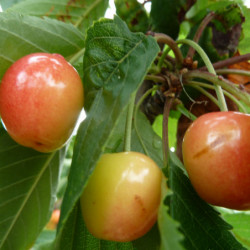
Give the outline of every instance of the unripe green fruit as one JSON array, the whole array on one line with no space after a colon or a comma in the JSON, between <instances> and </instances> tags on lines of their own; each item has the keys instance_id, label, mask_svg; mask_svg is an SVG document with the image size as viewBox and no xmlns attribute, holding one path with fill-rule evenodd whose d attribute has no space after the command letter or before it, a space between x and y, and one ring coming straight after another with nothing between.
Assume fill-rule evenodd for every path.
<instances>
[{"instance_id":1,"label":"unripe green fruit","mask_svg":"<svg viewBox=\"0 0 250 250\"><path fill-rule=\"evenodd\" d=\"M156 222L158 209L161 197L161 190L162 172L152 159L143 154L135 152L123 152L121 153L106 154L102 155L93 173L90 177L86 187L81 197L81 207L84 220L88 229L95 237L107 240L123 242L135 240L147 233Z\"/></svg>"}]
</instances>

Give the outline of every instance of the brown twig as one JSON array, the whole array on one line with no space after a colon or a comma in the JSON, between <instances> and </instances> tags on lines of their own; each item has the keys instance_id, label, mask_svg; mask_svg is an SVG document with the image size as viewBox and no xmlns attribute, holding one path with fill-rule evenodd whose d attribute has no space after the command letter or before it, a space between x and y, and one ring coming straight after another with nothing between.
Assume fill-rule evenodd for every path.
<instances>
[{"instance_id":1,"label":"brown twig","mask_svg":"<svg viewBox=\"0 0 250 250\"><path fill-rule=\"evenodd\" d=\"M243 55L241 55L233 57L217 62L213 64L214 69L218 69L222 68L235 64L246 61L250 60L250 53ZM207 70L206 66L202 67L198 69L201 70L206 71Z\"/></svg>"},{"instance_id":2,"label":"brown twig","mask_svg":"<svg viewBox=\"0 0 250 250\"><path fill-rule=\"evenodd\" d=\"M214 18L215 14L214 12L210 12L203 20L197 30L193 39L194 42L198 43L199 40L204 30L213 18ZM196 50L192 47L190 47L188 52L187 54L187 58L190 57L188 58L193 58L195 51Z\"/></svg>"}]
</instances>

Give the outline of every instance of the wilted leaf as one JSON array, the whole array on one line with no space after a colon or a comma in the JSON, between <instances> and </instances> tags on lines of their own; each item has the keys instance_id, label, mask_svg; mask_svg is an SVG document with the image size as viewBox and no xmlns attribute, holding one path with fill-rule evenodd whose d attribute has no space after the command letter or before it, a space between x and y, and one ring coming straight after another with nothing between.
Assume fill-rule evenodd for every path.
<instances>
[{"instance_id":1,"label":"wilted leaf","mask_svg":"<svg viewBox=\"0 0 250 250\"><path fill-rule=\"evenodd\" d=\"M213 37L212 41L213 45L216 49L217 50L219 55L231 54L235 53L240 39L242 27L241 28L243 21L244 23L244 17L241 9L239 5L233 4L232 4L222 9L219 9L216 13L216 17L212 20L213 28Z\"/></svg>"},{"instance_id":2,"label":"wilted leaf","mask_svg":"<svg viewBox=\"0 0 250 250\"><path fill-rule=\"evenodd\" d=\"M213 19L203 31L199 41L200 46L202 47L212 62L222 60L231 56L235 53L240 40L241 35L242 31L242 24L244 21L244 17L240 5L234 3L241 1L236 1L232 4L231 2L227 1L205 1L197 1L187 14L187 18L192 26L192 27L189 33L188 38L193 39L194 35L198 28L202 20L207 14L212 12L212 10L216 14ZM199 60L199 66L203 66L203 63L198 56L194 58ZM185 48L187 47L183 46Z\"/></svg>"},{"instance_id":3,"label":"wilted leaf","mask_svg":"<svg viewBox=\"0 0 250 250\"><path fill-rule=\"evenodd\" d=\"M60 165L64 155L64 150L49 154L40 153L30 149L20 146L13 141L2 128L0 131L0 249L8 250L19 250L26 249L31 246L47 222L52 211L55 199Z\"/></svg>"}]
</instances>

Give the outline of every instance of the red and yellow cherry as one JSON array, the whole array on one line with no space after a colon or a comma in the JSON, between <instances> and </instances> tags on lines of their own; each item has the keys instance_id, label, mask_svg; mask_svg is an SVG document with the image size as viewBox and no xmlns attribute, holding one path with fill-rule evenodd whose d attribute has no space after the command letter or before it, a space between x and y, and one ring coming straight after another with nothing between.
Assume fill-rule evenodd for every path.
<instances>
[{"instance_id":1,"label":"red and yellow cherry","mask_svg":"<svg viewBox=\"0 0 250 250\"><path fill-rule=\"evenodd\" d=\"M146 234L156 222L158 209L161 197L161 188L162 172L153 160L143 154L136 152L122 152L118 153L106 154L102 155L84 190L80 200L82 213L86 225L89 231L96 237L101 239L121 242L132 241Z\"/></svg>"},{"instance_id":2,"label":"red and yellow cherry","mask_svg":"<svg viewBox=\"0 0 250 250\"><path fill-rule=\"evenodd\" d=\"M250 115L230 111L228 112L214 112L203 115L193 122L186 132L183 141L183 160L191 182L195 189L202 199L211 204L237 210L250 210L250 119Z\"/></svg>"},{"instance_id":3,"label":"red and yellow cherry","mask_svg":"<svg viewBox=\"0 0 250 250\"><path fill-rule=\"evenodd\" d=\"M35 53L23 57L15 62L6 72L2 79L0 87L0 112L2 120L9 134L15 141L24 146L30 147L38 151L45 152L51 152L63 146L67 141L71 135L79 115L83 107L83 85L80 77L75 69L60 54L39 53Z\"/></svg>"}]
</instances>

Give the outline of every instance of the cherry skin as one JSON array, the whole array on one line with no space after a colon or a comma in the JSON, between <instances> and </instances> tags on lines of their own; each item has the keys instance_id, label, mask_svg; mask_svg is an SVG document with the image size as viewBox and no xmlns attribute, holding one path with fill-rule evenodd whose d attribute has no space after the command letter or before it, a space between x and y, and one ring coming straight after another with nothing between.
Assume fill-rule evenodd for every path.
<instances>
[{"instance_id":1,"label":"cherry skin","mask_svg":"<svg viewBox=\"0 0 250 250\"><path fill-rule=\"evenodd\" d=\"M191 182L195 189L202 199L211 204L237 210L246 210L250 209L250 123L250 116L242 113L229 111L230 112L214 112L203 115L193 122L186 132L183 141L183 160Z\"/></svg>"},{"instance_id":2,"label":"cherry skin","mask_svg":"<svg viewBox=\"0 0 250 250\"><path fill-rule=\"evenodd\" d=\"M76 70L59 54L35 53L23 57L15 62L6 72L2 79L0 87L0 112L2 120L10 136L18 143L24 146L29 147L42 152L50 152L62 147L67 141L71 135L83 106L83 87L81 79Z\"/></svg>"},{"instance_id":3,"label":"cherry skin","mask_svg":"<svg viewBox=\"0 0 250 250\"><path fill-rule=\"evenodd\" d=\"M158 209L161 197L161 188L162 172L152 159L145 155L137 152L122 152L118 153L106 154L102 155L93 173L90 177L81 197L81 209L85 223L89 231L96 237L101 239L122 242L132 241L142 236L149 231L156 221Z\"/></svg>"}]
</instances>

